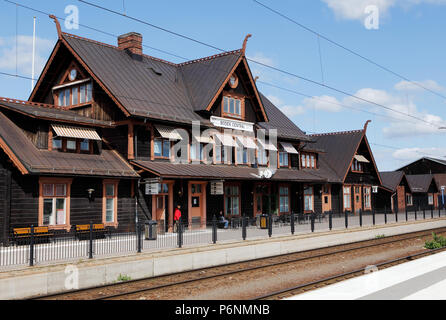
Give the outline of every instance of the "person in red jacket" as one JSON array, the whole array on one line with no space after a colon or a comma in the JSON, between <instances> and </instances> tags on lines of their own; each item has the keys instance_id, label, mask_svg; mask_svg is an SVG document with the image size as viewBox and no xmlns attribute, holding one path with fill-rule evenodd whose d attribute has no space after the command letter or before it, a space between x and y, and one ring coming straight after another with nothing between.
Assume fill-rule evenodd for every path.
<instances>
[{"instance_id":1,"label":"person in red jacket","mask_svg":"<svg viewBox=\"0 0 446 320\"><path fill-rule=\"evenodd\" d=\"M181 218L181 210L180 212L181 206L179 205L177 205L177 207L174 212L174 232L177 232L178 230L178 225Z\"/></svg>"}]
</instances>

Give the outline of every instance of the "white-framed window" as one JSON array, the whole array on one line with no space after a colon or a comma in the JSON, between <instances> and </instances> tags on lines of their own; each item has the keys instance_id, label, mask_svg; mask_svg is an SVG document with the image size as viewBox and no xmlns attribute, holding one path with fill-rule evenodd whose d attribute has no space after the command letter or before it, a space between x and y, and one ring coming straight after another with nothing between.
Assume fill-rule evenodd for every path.
<instances>
[{"instance_id":1,"label":"white-framed window","mask_svg":"<svg viewBox=\"0 0 446 320\"><path fill-rule=\"evenodd\" d=\"M428 205L434 205L434 195L432 194L428 194Z\"/></svg>"},{"instance_id":2,"label":"white-framed window","mask_svg":"<svg viewBox=\"0 0 446 320\"><path fill-rule=\"evenodd\" d=\"M305 187L304 192L304 210L307 211L313 211L313 187L307 186L309 187Z\"/></svg>"},{"instance_id":3,"label":"white-framed window","mask_svg":"<svg viewBox=\"0 0 446 320\"><path fill-rule=\"evenodd\" d=\"M289 164L288 159L289 161L288 153L286 152L279 152L279 163L280 167L288 167Z\"/></svg>"},{"instance_id":4,"label":"white-framed window","mask_svg":"<svg viewBox=\"0 0 446 320\"><path fill-rule=\"evenodd\" d=\"M225 96L223 98L223 111L222 115L237 118L243 118L242 101L243 100L235 98L231 97Z\"/></svg>"},{"instance_id":5,"label":"white-framed window","mask_svg":"<svg viewBox=\"0 0 446 320\"><path fill-rule=\"evenodd\" d=\"M343 189L343 196L344 206L344 210L351 210L352 206L351 205L351 187L349 186L344 186Z\"/></svg>"},{"instance_id":6,"label":"white-framed window","mask_svg":"<svg viewBox=\"0 0 446 320\"><path fill-rule=\"evenodd\" d=\"M42 183L42 191L41 195L43 200L43 207L42 226L57 226L66 225L68 220L67 213L67 206L68 188L67 184L63 183Z\"/></svg>"},{"instance_id":7,"label":"white-framed window","mask_svg":"<svg viewBox=\"0 0 446 320\"><path fill-rule=\"evenodd\" d=\"M154 141L154 157L170 158L170 148L171 146L170 141L169 139L155 138Z\"/></svg>"},{"instance_id":8,"label":"white-framed window","mask_svg":"<svg viewBox=\"0 0 446 320\"><path fill-rule=\"evenodd\" d=\"M106 225L113 226L117 226L117 212L118 200L117 202L118 196L118 180L104 180L103 183L103 223Z\"/></svg>"},{"instance_id":9,"label":"white-framed window","mask_svg":"<svg viewBox=\"0 0 446 320\"><path fill-rule=\"evenodd\" d=\"M371 188L369 187L364 187L363 191L364 193L364 208L367 209L371 209Z\"/></svg>"},{"instance_id":10,"label":"white-framed window","mask_svg":"<svg viewBox=\"0 0 446 320\"><path fill-rule=\"evenodd\" d=\"M406 194L406 205L411 206L413 205L413 198L411 194Z\"/></svg>"}]
</instances>

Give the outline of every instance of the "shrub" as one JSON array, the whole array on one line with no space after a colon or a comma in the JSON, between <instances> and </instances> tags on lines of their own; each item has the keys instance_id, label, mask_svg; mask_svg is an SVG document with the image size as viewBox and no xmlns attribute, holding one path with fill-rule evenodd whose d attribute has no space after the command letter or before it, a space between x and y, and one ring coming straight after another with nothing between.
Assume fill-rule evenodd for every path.
<instances>
[{"instance_id":1,"label":"shrub","mask_svg":"<svg viewBox=\"0 0 446 320\"><path fill-rule=\"evenodd\" d=\"M438 249L444 247L446 247L446 238L442 236L438 236L437 234L433 233L432 234L433 240L428 241L430 240L425 241L425 248L428 249Z\"/></svg>"},{"instance_id":2,"label":"shrub","mask_svg":"<svg viewBox=\"0 0 446 320\"><path fill-rule=\"evenodd\" d=\"M117 279L118 282L123 282L132 280L131 279L131 277L127 275L124 275L120 274Z\"/></svg>"}]
</instances>

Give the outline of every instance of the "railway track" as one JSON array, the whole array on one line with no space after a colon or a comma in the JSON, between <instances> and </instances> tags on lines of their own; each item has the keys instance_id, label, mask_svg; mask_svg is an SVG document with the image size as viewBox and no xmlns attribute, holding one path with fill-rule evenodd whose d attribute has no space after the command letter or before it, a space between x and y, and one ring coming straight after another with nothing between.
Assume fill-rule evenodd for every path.
<instances>
[{"instance_id":1,"label":"railway track","mask_svg":"<svg viewBox=\"0 0 446 320\"><path fill-rule=\"evenodd\" d=\"M281 300L287 298L313 290L317 289L349 279L364 275L364 268L344 273L323 279L292 287L257 297L252 300ZM428 251L406 256L401 258L391 260L377 264L376 263L376 267L381 270L407 262L411 261L434 254L439 252L446 251L446 248L440 248Z\"/></svg>"},{"instance_id":2,"label":"railway track","mask_svg":"<svg viewBox=\"0 0 446 320\"><path fill-rule=\"evenodd\" d=\"M73 299L95 300L126 299L136 295L159 291L168 288L185 285L189 283L206 281L222 277L235 275L256 270L271 268L283 265L302 262L313 259L318 259L329 256L347 253L354 251L359 251L370 248L389 245L398 242L410 240L431 235L432 232L440 233L446 233L446 228L436 228L429 230L421 231L386 237L360 241L341 245L336 245L324 248L310 250L266 258L257 259L239 263L234 263L217 267L207 268L175 274L123 282L115 284L92 288L82 289L60 294L36 297L33 299L75 300ZM274 299L277 297L290 296L293 290L310 290L311 286L315 287L319 285L327 284L341 281L341 277L354 277L359 270L356 271L310 283L297 287L290 288L257 298L255 299ZM429 254L429 250L420 254ZM398 260L408 260L406 257ZM361 271L362 275L364 271L362 267Z\"/></svg>"}]
</instances>

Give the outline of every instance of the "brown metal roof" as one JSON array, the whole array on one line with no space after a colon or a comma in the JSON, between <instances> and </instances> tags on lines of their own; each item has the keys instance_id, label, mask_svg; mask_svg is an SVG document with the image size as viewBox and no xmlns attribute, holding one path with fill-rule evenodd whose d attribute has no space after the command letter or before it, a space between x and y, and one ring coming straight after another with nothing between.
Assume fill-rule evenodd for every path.
<instances>
[{"instance_id":1,"label":"brown metal roof","mask_svg":"<svg viewBox=\"0 0 446 320\"><path fill-rule=\"evenodd\" d=\"M406 175L406 177L412 192L415 193L427 193L434 177L432 174L425 174L423 175Z\"/></svg>"},{"instance_id":2,"label":"brown metal roof","mask_svg":"<svg viewBox=\"0 0 446 320\"><path fill-rule=\"evenodd\" d=\"M260 180L257 175L259 174L259 170L255 168L249 167L221 165L189 164L175 164L170 162L148 161L143 161L137 160L135 161L131 161L131 163L148 171L155 175L170 178L186 178L209 179L226 179L237 180L241 179L246 180ZM328 181L316 170L313 172L306 170L280 169L279 168L270 180L287 181L318 182Z\"/></svg>"},{"instance_id":3,"label":"brown metal roof","mask_svg":"<svg viewBox=\"0 0 446 320\"><path fill-rule=\"evenodd\" d=\"M400 171L393 171L391 172L380 172L381 177L382 181L384 187L392 191L396 191L397 187L400 185L402 180L404 176L404 172Z\"/></svg>"},{"instance_id":4,"label":"brown metal roof","mask_svg":"<svg viewBox=\"0 0 446 320\"><path fill-rule=\"evenodd\" d=\"M436 180L438 190L441 191L441 187L444 186L446 187L446 174L434 174L435 182Z\"/></svg>"},{"instance_id":5,"label":"brown metal roof","mask_svg":"<svg viewBox=\"0 0 446 320\"><path fill-rule=\"evenodd\" d=\"M315 143L310 143L307 147L311 149L313 148L325 150L325 153L319 154L319 165L323 168L334 171L339 182L342 182L349 169L351 162L364 135L362 130L357 130L355 131L340 132L315 135L311 135L310 137L315 140Z\"/></svg>"},{"instance_id":6,"label":"brown metal roof","mask_svg":"<svg viewBox=\"0 0 446 320\"><path fill-rule=\"evenodd\" d=\"M63 33L63 38L95 75L131 115L183 123L191 123L191 121L199 121L208 123L209 121L196 112L204 110L216 94L226 78L241 56L241 50L237 50L180 64L176 64L144 55L140 56L132 55L116 47L87 39ZM299 128L265 97L261 97L269 122L258 123L260 127L266 129L278 129L279 137L296 140L308 140L308 136L303 133Z\"/></svg>"},{"instance_id":7,"label":"brown metal roof","mask_svg":"<svg viewBox=\"0 0 446 320\"><path fill-rule=\"evenodd\" d=\"M6 144L7 149L12 151L12 156L18 160L26 169L30 174L53 174L76 175L102 176L121 177L138 177L138 175L125 160L118 155L115 151L109 150L105 146L100 155L81 154L42 150L37 149L33 143L26 137L23 131L0 111L0 137Z\"/></svg>"},{"instance_id":8,"label":"brown metal roof","mask_svg":"<svg viewBox=\"0 0 446 320\"><path fill-rule=\"evenodd\" d=\"M79 115L73 111L67 110L63 110L60 108L50 105L38 104L30 102L13 99L5 98L0 98L0 108L6 109L11 111L18 112L31 117L54 121L63 122L83 124L99 126L104 127L111 127L112 123L109 121L103 121L90 118Z\"/></svg>"}]
</instances>

